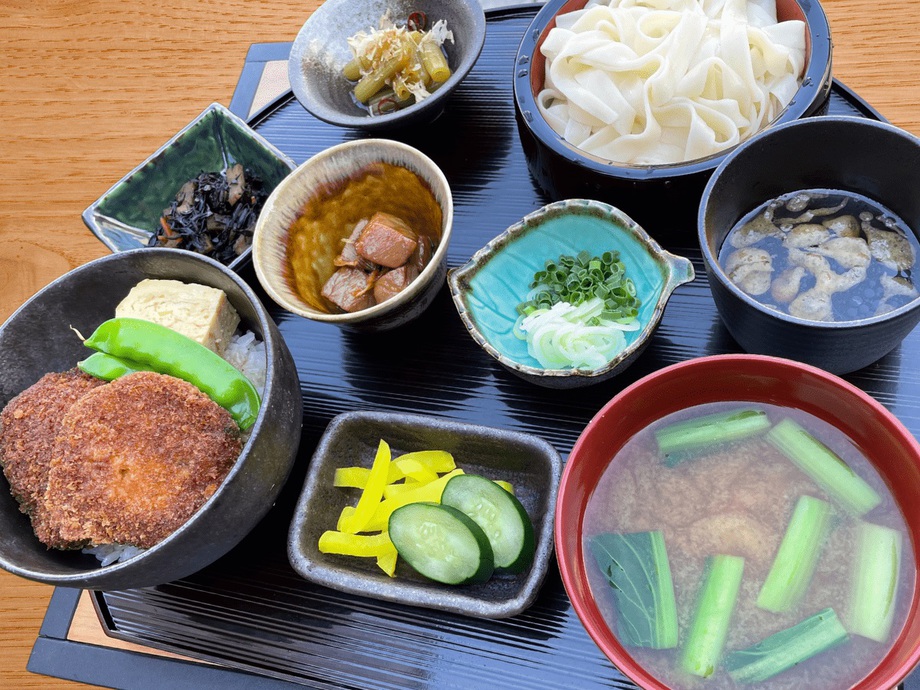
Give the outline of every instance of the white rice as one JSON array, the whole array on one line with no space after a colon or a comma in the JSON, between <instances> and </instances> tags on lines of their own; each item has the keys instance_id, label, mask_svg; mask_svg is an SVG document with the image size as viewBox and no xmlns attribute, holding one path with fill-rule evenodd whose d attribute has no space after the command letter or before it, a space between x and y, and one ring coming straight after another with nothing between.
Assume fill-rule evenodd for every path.
<instances>
[{"instance_id":1,"label":"white rice","mask_svg":"<svg viewBox=\"0 0 920 690\"><path fill-rule=\"evenodd\" d=\"M129 545L107 544L96 546L83 548L83 553L95 555L100 562L101 566L106 566L118 562L127 560L145 551L145 549Z\"/></svg>"},{"instance_id":2,"label":"white rice","mask_svg":"<svg viewBox=\"0 0 920 690\"><path fill-rule=\"evenodd\" d=\"M258 340L256 335L251 330L239 335L235 334L231 339L224 352L223 357L246 376L260 392L264 390L266 378L266 364L267 360L265 345L263 341Z\"/></svg>"},{"instance_id":3,"label":"white rice","mask_svg":"<svg viewBox=\"0 0 920 690\"><path fill-rule=\"evenodd\" d=\"M264 390L266 378L267 360L265 344L251 330L244 333L233 335L222 356L247 377L261 394ZM109 544L83 548L83 553L94 555L103 567L116 563L125 561L144 552L145 549L129 545ZM248 440L248 432L244 432L243 441Z\"/></svg>"}]
</instances>

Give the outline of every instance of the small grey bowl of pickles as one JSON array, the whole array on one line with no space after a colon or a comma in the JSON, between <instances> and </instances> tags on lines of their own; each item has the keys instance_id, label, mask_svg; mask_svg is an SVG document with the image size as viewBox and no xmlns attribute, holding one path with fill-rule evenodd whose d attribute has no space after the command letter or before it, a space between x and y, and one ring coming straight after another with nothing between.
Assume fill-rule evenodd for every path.
<instances>
[{"instance_id":1,"label":"small grey bowl of pickles","mask_svg":"<svg viewBox=\"0 0 920 690\"><path fill-rule=\"evenodd\" d=\"M288 76L295 98L316 118L335 125L378 131L428 122L440 114L448 97L472 69L483 47L486 31L484 10L477 0L360 0L327 0L307 19L293 43L288 64ZM366 36L361 40L362 56L363 65L358 66L352 46L361 32ZM368 40L366 35L383 30L384 24L392 27L385 35L381 33Z\"/></svg>"},{"instance_id":2,"label":"small grey bowl of pickles","mask_svg":"<svg viewBox=\"0 0 920 690\"><path fill-rule=\"evenodd\" d=\"M563 462L550 443L529 434L426 416L377 411L358 411L340 414L331 421L314 453L289 532L288 554L292 567L306 580L338 590L391 602L486 618L507 618L523 611L535 600L552 556L554 506ZM372 475L385 462L389 480L382 498L374 492ZM371 504L374 516L353 534L354 518ZM470 506L481 501L495 508L490 518ZM455 538L462 545L451 558L441 558ZM438 476L426 482L418 473L429 468ZM366 494L371 502L361 507Z\"/></svg>"}]
</instances>

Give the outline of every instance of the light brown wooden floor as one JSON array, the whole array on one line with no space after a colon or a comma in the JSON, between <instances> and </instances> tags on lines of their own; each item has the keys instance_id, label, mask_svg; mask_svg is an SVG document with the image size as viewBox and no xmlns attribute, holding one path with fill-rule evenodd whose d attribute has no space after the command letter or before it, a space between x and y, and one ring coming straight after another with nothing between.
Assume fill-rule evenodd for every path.
<instances>
[{"instance_id":1,"label":"light brown wooden floor","mask_svg":"<svg viewBox=\"0 0 920 690\"><path fill-rule=\"evenodd\" d=\"M0 225L0 321L6 318L31 294L61 274L106 252L84 227L79 216L84 208L214 100L228 105L249 47L254 42L291 41L318 0L183 0L4 0L0 5ZM920 136L920 54L917 50L920 15L913 0L825 0L835 44L834 73L894 123ZM52 589L0 572L0 688L62 688L75 684L28 674L25 667Z\"/></svg>"}]
</instances>

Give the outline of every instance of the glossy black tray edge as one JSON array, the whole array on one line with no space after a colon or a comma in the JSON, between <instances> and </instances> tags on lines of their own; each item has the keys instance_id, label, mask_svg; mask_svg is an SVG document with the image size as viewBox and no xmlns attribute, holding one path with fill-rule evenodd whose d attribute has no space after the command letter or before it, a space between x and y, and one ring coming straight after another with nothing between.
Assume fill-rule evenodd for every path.
<instances>
[{"instance_id":1,"label":"glossy black tray edge","mask_svg":"<svg viewBox=\"0 0 920 690\"><path fill-rule=\"evenodd\" d=\"M107 687L138 689L222 687L230 689L279 690L292 687L290 683L264 676L196 661L188 661L73 641L67 637L82 590L56 588L51 598L44 620L26 668L34 673ZM247 118L256 92L264 63L271 60L283 59L290 47L289 43L253 44L248 54L230 105L231 110L255 125L293 97L290 92L284 93ZM840 81L835 78L832 93L846 101L867 118L886 121L881 114ZM115 639L123 636L112 630L105 609L104 598L100 592L92 592L93 602L105 632ZM491 18L525 9L532 10L534 5L515 5L488 12ZM900 686L904 690L920 690L920 679L915 673Z\"/></svg>"}]
</instances>

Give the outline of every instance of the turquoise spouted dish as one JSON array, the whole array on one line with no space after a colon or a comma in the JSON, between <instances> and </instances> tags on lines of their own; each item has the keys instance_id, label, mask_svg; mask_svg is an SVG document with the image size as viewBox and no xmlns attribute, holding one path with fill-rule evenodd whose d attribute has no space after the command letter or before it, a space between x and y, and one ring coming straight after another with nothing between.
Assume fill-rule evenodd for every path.
<instances>
[{"instance_id":1,"label":"turquoise spouted dish","mask_svg":"<svg viewBox=\"0 0 920 690\"><path fill-rule=\"evenodd\" d=\"M665 251L634 221L613 206L593 200L571 199L550 204L528 215L496 237L480 250L464 265L449 272L448 280L453 301L464 323L474 340L510 371L533 383L554 388L568 388L593 384L608 379L626 368L639 356L657 327L673 289L695 278L690 260ZM588 367L546 366L537 359L520 330L518 305L528 300L535 274L545 268L547 261L556 262L562 255L575 257L583 253L597 258L607 253L617 253L640 301L634 323L623 332L625 344L619 352L601 365Z\"/></svg>"}]
</instances>

